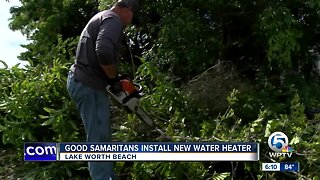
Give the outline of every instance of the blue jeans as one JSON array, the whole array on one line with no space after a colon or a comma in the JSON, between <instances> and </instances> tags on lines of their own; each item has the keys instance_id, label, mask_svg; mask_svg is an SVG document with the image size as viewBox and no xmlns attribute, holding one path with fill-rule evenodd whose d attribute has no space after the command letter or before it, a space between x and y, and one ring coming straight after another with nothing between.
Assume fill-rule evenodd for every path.
<instances>
[{"instance_id":1,"label":"blue jeans","mask_svg":"<svg viewBox=\"0 0 320 180\"><path fill-rule=\"evenodd\" d=\"M69 72L67 83L67 87L69 94L71 98L76 104L77 108L80 113L85 129L87 135L86 140L88 142L110 142L112 133L111 134L111 130L110 109L109 100L105 92L93 89L89 87L74 79L72 72ZM115 179L113 169L113 162L89 162L88 165L90 174L93 180L108 180Z\"/></svg>"}]
</instances>

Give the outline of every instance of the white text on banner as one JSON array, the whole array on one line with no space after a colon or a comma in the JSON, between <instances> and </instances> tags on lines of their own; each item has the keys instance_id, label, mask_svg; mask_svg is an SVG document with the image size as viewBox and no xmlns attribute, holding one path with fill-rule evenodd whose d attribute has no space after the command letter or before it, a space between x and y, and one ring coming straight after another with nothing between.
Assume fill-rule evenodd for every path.
<instances>
[{"instance_id":1,"label":"white text on banner","mask_svg":"<svg viewBox=\"0 0 320 180\"><path fill-rule=\"evenodd\" d=\"M59 157L60 157L59 161L255 161L257 158L255 153L162 153L156 152L154 153L60 153Z\"/></svg>"}]
</instances>

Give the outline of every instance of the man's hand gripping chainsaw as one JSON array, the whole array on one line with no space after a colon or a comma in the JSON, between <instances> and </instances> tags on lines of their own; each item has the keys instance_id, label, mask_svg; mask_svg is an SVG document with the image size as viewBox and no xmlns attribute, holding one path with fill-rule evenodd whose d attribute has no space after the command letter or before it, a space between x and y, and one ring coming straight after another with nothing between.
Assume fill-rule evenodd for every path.
<instances>
[{"instance_id":1,"label":"man's hand gripping chainsaw","mask_svg":"<svg viewBox=\"0 0 320 180\"><path fill-rule=\"evenodd\" d=\"M117 104L118 106L123 107L130 113L134 113L147 125L154 131L160 134L159 140L171 140L171 137L164 134L164 132L158 128L154 122L148 115L139 105L139 100L143 95L142 91L142 87L138 84L132 83L130 80L126 79L121 79L120 82L122 86L122 91L121 91L117 93L116 94L112 92L110 87L109 85L106 89L108 94L113 102Z\"/></svg>"}]
</instances>

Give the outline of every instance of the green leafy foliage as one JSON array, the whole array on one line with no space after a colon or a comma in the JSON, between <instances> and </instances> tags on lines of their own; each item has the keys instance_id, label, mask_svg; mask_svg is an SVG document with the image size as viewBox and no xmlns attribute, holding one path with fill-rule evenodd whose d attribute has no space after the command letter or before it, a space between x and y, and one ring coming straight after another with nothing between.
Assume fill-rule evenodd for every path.
<instances>
[{"instance_id":1,"label":"green leafy foliage","mask_svg":"<svg viewBox=\"0 0 320 180\"><path fill-rule=\"evenodd\" d=\"M2 77L1 84L1 91L2 95L0 101L1 106L0 111L0 132L2 144L8 147L15 147L17 152L16 161L21 162L23 158L23 142L59 142L82 141L84 138L84 129L78 125L82 123L73 104L70 100L66 87L66 77L70 64L66 59L70 56L70 46L74 46L74 41L70 39L66 40L59 39L57 46L52 47L47 53L52 55L50 65L46 66L39 64L36 67L28 66L20 70L17 65L9 69L0 69ZM33 179L38 178L42 179L50 177L69 177L74 176L74 171L79 173L87 171L79 169L84 163L75 165L59 163L55 164L48 164L44 166L37 163L26 163L16 169L17 178L22 176Z\"/></svg>"},{"instance_id":2,"label":"green leafy foliage","mask_svg":"<svg viewBox=\"0 0 320 180\"><path fill-rule=\"evenodd\" d=\"M21 1L22 5L21 7L12 7L10 11L12 15L12 20L10 23L10 28L14 30L19 30L31 40L30 44L24 46L28 51L21 54L19 58L22 60L27 61L33 66L40 64L46 65L51 64L54 54L48 53L53 46L57 46L60 41L59 38L66 39L78 37L86 23L97 10L97 1L79 1L61 0L55 1ZM73 49L70 49L74 54L75 48L73 45ZM70 56L66 58L72 58Z\"/></svg>"},{"instance_id":3,"label":"green leafy foliage","mask_svg":"<svg viewBox=\"0 0 320 180\"><path fill-rule=\"evenodd\" d=\"M260 32L264 34L268 37L268 44L267 56L269 61L279 61L274 64L279 64L283 66L291 65L291 57L294 52L299 52L300 46L297 41L298 39L302 37L302 33L298 28L298 22L288 8L284 6L280 3L275 3L274 6L271 6L265 9L265 11L260 15L259 19L261 19ZM278 23L271 23L276 22Z\"/></svg>"},{"instance_id":4,"label":"green leafy foliage","mask_svg":"<svg viewBox=\"0 0 320 180\"><path fill-rule=\"evenodd\" d=\"M299 1L206 1L158 0L156 1L140 1L142 12L140 26L126 28L126 33L130 39L133 61L138 64L125 64L122 70L132 69L136 81L144 86L145 95L141 100L141 105L151 116L159 127L172 137L174 142L185 141L228 141L259 142L261 151L260 162L118 162L114 165L119 179L288 179L318 179L320 160L319 108L320 100L319 72L317 66L319 55L319 2L315 0ZM16 66L0 69L1 78L0 83L0 134L2 138L0 149L10 149L2 152L15 151L7 156L0 152L0 158L11 163L0 168L0 172L12 178L39 179L90 179L86 163L30 163L22 162L22 144L27 141L46 141L50 142L83 141L85 137L83 127L77 111L66 90L66 80L68 69L73 60L78 36L86 23L96 10L110 7L111 1L107 0L95 1L78 1L60 0L58 1L21 1L23 6L11 8L12 18L10 27L27 35L31 43L25 46L29 51L20 55L20 59L28 61L31 65L21 69ZM282 131L287 135L294 150L294 160L300 162L300 173L269 173L261 172L261 162L293 160L287 158L273 159L268 156L269 148L267 144L268 136L275 131ZM113 141L154 141L157 137L132 114L126 114L123 110L113 106Z\"/></svg>"}]
</instances>

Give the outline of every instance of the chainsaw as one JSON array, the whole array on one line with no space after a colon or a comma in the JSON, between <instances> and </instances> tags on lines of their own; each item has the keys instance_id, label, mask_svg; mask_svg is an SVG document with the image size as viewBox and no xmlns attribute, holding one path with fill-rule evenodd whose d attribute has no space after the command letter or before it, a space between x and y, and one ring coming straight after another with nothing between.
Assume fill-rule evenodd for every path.
<instances>
[{"instance_id":1,"label":"chainsaw","mask_svg":"<svg viewBox=\"0 0 320 180\"><path fill-rule=\"evenodd\" d=\"M155 123L145 111L145 110L140 107L139 102L141 97L143 97L143 89L141 85L134 83L127 79L121 79L120 82L122 86L122 91L119 91L121 92L115 94L110 90L110 86L107 86L106 91L112 101L118 106L126 109L128 111L127 112L136 114L138 118L148 126L152 131L157 133L161 135L156 139L161 140L171 140L171 137L166 135L165 134L162 130L157 127Z\"/></svg>"}]
</instances>

